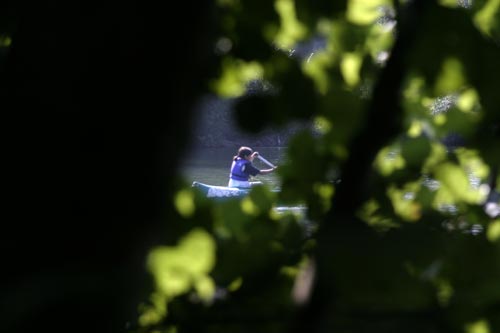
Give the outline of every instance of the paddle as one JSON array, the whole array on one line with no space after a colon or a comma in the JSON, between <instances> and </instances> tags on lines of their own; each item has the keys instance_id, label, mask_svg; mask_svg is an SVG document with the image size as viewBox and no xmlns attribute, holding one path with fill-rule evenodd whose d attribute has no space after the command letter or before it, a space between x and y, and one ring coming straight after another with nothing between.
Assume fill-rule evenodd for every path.
<instances>
[{"instance_id":1,"label":"paddle","mask_svg":"<svg viewBox=\"0 0 500 333\"><path fill-rule=\"evenodd\" d=\"M276 166L274 165L266 159L259 154L258 153L257 158L258 158L263 162L272 168L276 168Z\"/></svg>"}]
</instances>

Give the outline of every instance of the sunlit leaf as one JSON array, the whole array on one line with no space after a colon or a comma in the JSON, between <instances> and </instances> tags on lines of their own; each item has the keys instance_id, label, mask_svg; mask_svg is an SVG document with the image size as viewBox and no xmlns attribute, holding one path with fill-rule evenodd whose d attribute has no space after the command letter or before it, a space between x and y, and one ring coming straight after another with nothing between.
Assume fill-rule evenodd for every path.
<instances>
[{"instance_id":1,"label":"sunlit leaf","mask_svg":"<svg viewBox=\"0 0 500 333\"><path fill-rule=\"evenodd\" d=\"M469 175L478 178L477 183L481 180L485 180L488 176L490 172L490 169L488 165L484 163L478 151L462 148L456 149L457 157L461 165L468 171Z\"/></svg>"},{"instance_id":2,"label":"sunlit leaf","mask_svg":"<svg viewBox=\"0 0 500 333\"><path fill-rule=\"evenodd\" d=\"M451 57L444 60L442 67L441 73L439 75L435 84L435 91L436 95L444 95L456 92L459 89L463 87L466 81L464 75L463 71L463 67L459 60Z\"/></svg>"},{"instance_id":3,"label":"sunlit leaf","mask_svg":"<svg viewBox=\"0 0 500 333\"><path fill-rule=\"evenodd\" d=\"M398 225L393 220L389 218L382 215L380 211L380 205L373 199L366 202L361 208L358 213L359 217L368 224L374 227L379 227L386 228L395 227Z\"/></svg>"},{"instance_id":4,"label":"sunlit leaf","mask_svg":"<svg viewBox=\"0 0 500 333\"><path fill-rule=\"evenodd\" d=\"M431 143L431 149L430 153L425 162L422 169L423 172L428 173L437 165L446 160L447 156L447 154L445 146L439 143L435 142Z\"/></svg>"},{"instance_id":5,"label":"sunlit leaf","mask_svg":"<svg viewBox=\"0 0 500 333\"><path fill-rule=\"evenodd\" d=\"M444 124L447 122L447 118L445 114L439 113L441 114L436 114L434 118L433 119L434 123L438 126L446 125Z\"/></svg>"},{"instance_id":6,"label":"sunlit leaf","mask_svg":"<svg viewBox=\"0 0 500 333\"><path fill-rule=\"evenodd\" d=\"M257 205L255 205L251 198L247 197L245 197L241 202L241 207L243 212L249 215L251 215L255 216L259 214L260 213L259 208Z\"/></svg>"},{"instance_id":7,"label":"sunlit leaf","mask_svg":"<svg viewBox=\"0 0 500 333\"><path fill-rule=\"evenodd\" d=\"M473 89L468 89L463 92L462 93L457 101L457 106L461 111L466 112L472 112L475 106L477 106L478 100L479 98L476 91Z\"/></svg>"},{"instance_id":8,"label":"sunlit leaf","mask_svg":"<svg viewBox=\"0 0 500 333\"><path fill-rule=\"evenodd\" d=\"M500 240L500 220L497 219L489 224L488 226L487 233L487 237L489 241L494 242Z\"/></svg>"},{"instance_id":9,"label":"sunlit leaf","mask_svg":"<svg viewBox=\"0 0 500 333\"><path fill-rule=\"evenodd\" d=\"M383 24L376 24L371 27L369 34L366 41L366 47L375 62L380 64L385 62L385 60L389 57L394 41L393 27L396 25L395 21L387 21Z\"/></svg>"},{"instance_id":10,"label":"sunlit leaf","mask_svg":"<svg viewBox=\"0 0 500 333\"><path fill-rule=\"evenodd\" d=\"M192 287L194 282L209 273L215 263L215 243L211 236L205 231L201 229L192 229L185 237L180 240L179 245L175 247L163 246L153 249L148 256L148 268L154 276L158 289L169 298L185 293Z\"/></svg>"},{"instance_id":11,"label":"sunlit leaf","mask_svg":"<svg viewBox=\"0 0 500 333\"><path fill-rule=\"evenodd\" d=\"M403 169L406 164L405 159L401 155L400 150L392 147L385 147L378 153L375 160L375 164L378 170L382 175L387 176L394 172L394 171Z\"/></svg>"},{"instance_id":12,"label":"sunlit leaf","mask_svg":"<svg viewBox=\"0 0 500 333\"><path fill-rule=\"evenodd\" d=\"M357 24L364 25L372 23L381 15L380 7L384 5L391 5L391 1L383 0L350 0L348 3L347 13L346 15L348 19L352 22Z\"/></svg>"},{"instance_id":13,"label":"sunlit leaf","mask_svg":"<svg viewBox=\"0 0 500 333\"><path fill-rule=\"evenodd\" d=\"M174 201L176 207L178 212L184 217L186 218L192 216L195 210L194 195L192 191L186 190L180 190L176 195Z\"/></svg>"},{"instance_id":14,"label":"sunlit leaf","mask_svg":"<svg viewBox=\"0 0 500 333\"><path fill-rule=\"evenodd\" d=\"M453 8L455 8L459 6L459 1L455 0L438 0L439 4L445 6Z\"/></svg>"},{"instance_id":15,"label":"sunlit leaf","mask_svg":"<svg viewBox=\"0 0 500 333\"><path fill-rule=\"evenodd\" d=\"M444 163L435 169L435 177L442 185L438 192L437 201L438 197L444 201L442 202L454 203L452 202L462 201L473 204L476 204L484 201L484 193L472 187L469 180L468 176L463 168L457 165L450 163ZM440 194L444 197L440 196L439 192L443 192Z\"/></svg>"},{"instance_id":16,"label":"sunlit leaf","mask_svg":"<svg viewBox=\"0 0 500 333\"><path fill-rule=\"evenodd\" d=\"M414 138L415 138L421 135L423 126L422 126L421 122L415 121L414 120L411 124L411 125L407 132L409 137Z\"/></svg>"},{"instance_id":17,"label":"sunlit leaf","mask_svg":"<svg viewBox=\"0 0 500 333\"><path fill-rule=\"evenodd\" d=\"M302 24L298 20L295 13L294 0L275 0L275 6L276 10L279 14L281 22L281 26L275 38L275 41L281 48L288 49L292 48L296 42L305 37L307 32L307 28Z\"/></svg>"},{"instance_id":18,"label":"sunlit leaf","mask_svg":"<svg viewBox=\"0 0 500 333\"><path fill-rule=\"evenodd\" d=\"M312 78L315 84L317 90L323 94L326 94L331 85L330 81L331 79L328 70L332 65L334 56L331 52L327 52L323 50L315 53L311 58L304 62L302 66L304 73Z\"/></svg>"},{"instance_id":19,"label":"sunlit leaf","mask_svg":"<svg viewBox=\"0 0 500 333\"><path fill-rule=\"evenodd\" d=\"M157 324L162 319L167 315L167 309L168 297L162 293L154 292L150 295L151 305L143 306L140 312L139 322L140 326L145 326Z\"/></svg>"},{"instance_id":20,"label":"sunlit leaf","mask_svg":"<svg viewBox=\"0 0 500 333\"><path fill-rule=\"evenodd\" d=\"M314 123L314 129L320 133L325 134L329 132L331 130L332 126L331 122L327 119L325 117L319 116L315 118Z\"/></svg>"},{"instance_id":21,"label":"sunlit leaf","mask_svg":"<svg viewBox=\"0 0 500 333\"><path fill-rule=\"evenodd\" d=\"M390 186L387 191L387 194L390 198L393 204L394 209L397 215L398 215L407 221L417 221L421 216L421 207L419 203L415 201L415 192L419 186L417 182L412 185L408 184L405 189L398 189L394 186Z\"/></svg>"},{"instance_id":22,"label":"sunlit leaf","mask_svg":"<svg viewBox=\"0 0 500 333\"><path fill-rule=\"evenodd\" d=\"M246 87L247 83L253 80L259 79L263 77L263 68L258 62L246 62L239 60L231 59L227 58L222 65L222 77L212 83L213 88L220 96L228 98L242 96L246 91Z\"/></svg>"},{"instance_id":23,"label":"sunlit leaf","mask_svg":"<svg viewBox=\"0 0 500 333\"><path fill-rule=\"evenodd\" d=\"M475 322L467 324L465 328L465 332L468 333L489 333L491 332L489 326L488 321L484 320L480 320Z\"/></svg>"},{"instance_id":24,"label":"sunlit leaf","mask_svg":"<svg viewBox=\"0 0 500 333\"><path fill-rule=\"evenodd\" d=\"M214 281L208 276L204 275L195 279L194 283L194 287L197 293L197 294L203 301L208 302L212 299L215 292L215 285Z\"/></svg>"},{"instance_id":25,"label":"sunlit leaf","mask_svg":"<svg viewBox=\"0 0 500 333\"><path fill-rule=\"evenodd\" d=\"M344 79L348 86L352 87L358 84L360 80L359 72L361 67L362 62L362 58L360 54L354 53L344 53L341 63L341 71L343 75Z\"/></svg>"},{"instance_id":26,"label":"sunlit leaf","mask_svg":"<svg viewBox=\"0 0 500 333\"><path fill-rule=\"evenodd\" d=\"M474 15L474 20L477 25L481 30L484 34L490 34L495 24L495 19L498 23L498 17L500 9L500 1L496 0L485 1L483 8L477 12L475 16Z\"/></svg>"}]
</instances>

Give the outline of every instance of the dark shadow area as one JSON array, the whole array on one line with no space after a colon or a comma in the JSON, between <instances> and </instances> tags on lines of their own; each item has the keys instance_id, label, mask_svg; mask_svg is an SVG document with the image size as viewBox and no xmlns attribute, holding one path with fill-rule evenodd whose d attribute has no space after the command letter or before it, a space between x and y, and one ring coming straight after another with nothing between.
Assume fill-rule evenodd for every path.
<instances>
[{"instance_id":1,"label":"dark shadow area","mask_svg":"<svg viewBox=\"0 0 500 333\"><path fill-rule=\"evenodd\" d=\"M7 208L4 212L1 246L2 285L0 309L3 330L7 332L26 332L42 330L53 332L121 332L135 319L138 303L148 294L142 289L145 283L144 257L150 247L163 241L169 217L165 211L178 157L188 141L191 109L197 93L203 87L210 56L209 3L177 3L175 11L159 4L137 1L77 2L52 1L32 4L27 7L17 3L7 4L9 25L2 25L13 35L9 51L3 53L0 91L7 147Z\"/></svg>"}]
</instances>

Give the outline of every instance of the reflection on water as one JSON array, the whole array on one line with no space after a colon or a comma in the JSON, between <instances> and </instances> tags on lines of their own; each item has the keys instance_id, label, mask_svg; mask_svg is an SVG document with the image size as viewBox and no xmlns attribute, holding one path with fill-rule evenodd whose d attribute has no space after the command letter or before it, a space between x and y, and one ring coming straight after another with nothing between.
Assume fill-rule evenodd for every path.
<instances>
[{"instance_id":1,"label":"reflection on water","mask_svg":"<svg viewBox=\"0 0 500 333\"><path fill-rule=\"evenodd\" d=\"M196 181L212 185L227 186L232 159L237 153L239 146L232 148L207 148L190 152L186 157L181 165L180 175L184 177L188 183ZM278 166L284 161L286 148L280 147L252 147L254 151L258 151L261 155L272 163ZM268 185L271 189L276 189L280 187L279 178L275 173L264 175L259 175L252 180L256 181L260 181ZM269 168L266 164L256 158L253 163L256 168L265 169Z\"/></svg>"}]
</instances>

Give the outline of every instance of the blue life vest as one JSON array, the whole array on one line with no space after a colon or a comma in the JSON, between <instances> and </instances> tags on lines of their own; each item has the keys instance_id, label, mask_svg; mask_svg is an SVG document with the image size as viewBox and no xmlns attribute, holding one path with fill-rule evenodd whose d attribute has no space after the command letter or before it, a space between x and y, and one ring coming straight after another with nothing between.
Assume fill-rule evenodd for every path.
<instances>
[{"instance_id":1,"label":"blue life vest","mask_svg":"<svg viewBox=\"0 0 500 333\"><path fill-rule=\"evenodd\" d=\"M249 175L244 172L245 166L249 165L252 163L249 161L241 158L237 158L236 161L233 161L230 174L230 178L240 181L248 181L249 179Z\"/></svg>"}]
</instances>

